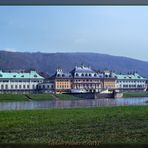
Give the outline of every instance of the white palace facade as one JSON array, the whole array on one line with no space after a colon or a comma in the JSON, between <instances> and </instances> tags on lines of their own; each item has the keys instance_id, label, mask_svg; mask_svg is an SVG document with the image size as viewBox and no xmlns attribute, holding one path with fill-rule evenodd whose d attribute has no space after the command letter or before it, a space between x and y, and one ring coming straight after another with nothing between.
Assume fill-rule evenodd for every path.
<instances>
[{"instance_id":1,"label":"white palace facade","mask_svg":"<svg viewBox=\"0 0 148 148\"><path fill-rule=\"evenodd\" d=\"M0 72L0 93L11 92L17 92L15 93L21 92L23 93L28 92L32 92L36 91L37 87L38 84L43 82L44 78L37 73L36 71L24 72L3 72L1 69Z\"/></svg>"},{"instance_id":2,"label":"white palace facade","mask_svg":"<svg viewBox=\"0 0 148 148\"><path fill-rule=\"evenodd\" d=\"M141 76L137 73L125 74L117 74L113 73L113 76L116 78L115 83L115 87L116 89L127 90L135 90L133 91L138 90L145 90L147 89L146 82L147 79Z\"/></svg>"}]
</instances>

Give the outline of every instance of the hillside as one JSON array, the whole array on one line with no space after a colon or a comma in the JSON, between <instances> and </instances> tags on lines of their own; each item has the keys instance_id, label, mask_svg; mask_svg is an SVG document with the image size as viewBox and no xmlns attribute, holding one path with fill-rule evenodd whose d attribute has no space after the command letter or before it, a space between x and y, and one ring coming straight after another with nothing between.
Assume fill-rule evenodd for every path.
<instances>
[{"instance_id":1,"label":"hillside","mask_svg":"<svg viewBox=\"0 0 148 148\"><path fill-rule=\"evenodd\" d=\"M143 75L144 76L148 76L148 62L146 62L138 60L125 57L113 56L104 54L92 53L39 53L41 52L34 53L20 52L16 52L0 51L0 69L6 70L17 69L28 69L32 68L37 70L40 71L47 72L50 74L54 73L57 67L61 67L62 68L66 71L68 71L72 70L75 65L81 65L82 63L86 65L90 65L93 68L98 69L96 70L110 69L114 71L119 72L125 73L127 72L136 71Z\"/></svg>"}]
</instances>

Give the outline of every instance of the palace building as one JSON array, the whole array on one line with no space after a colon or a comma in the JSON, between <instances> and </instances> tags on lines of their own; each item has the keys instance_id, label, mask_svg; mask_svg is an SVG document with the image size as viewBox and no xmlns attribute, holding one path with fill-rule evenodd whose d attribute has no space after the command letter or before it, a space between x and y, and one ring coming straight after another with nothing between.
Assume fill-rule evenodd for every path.
<instances>
[{"instance_id":1,"label":"palace building","mask_svg":"<svg viewBox=\"0 0 148 148\"><path fill-rule=\"evenodd\" d=\"M9 72L5 72L0 70L0 93L7 93L11 92L18 93L38 92L39 93L74 93L99 92L103 90L113 90L118 89L116 90L130 91L134 90L141 91L146 90L146 89L148 85L147 79L141 76L137 73L129 74L118 74L111 72L113 71L106 70L101 72L95 70L88 66L80 65L82 66L75 66L75 67L72 71L68 72L64 72L61 68L57 68L55 74L50 77L46 75L46 79L35 71L23 72L19 71L17 72L13 71Z\"/></svg>"},{"instance_id":2,"label":"palace building","mask_svg":"<svg viewBox=\"0 0 148 148\"><path fill-rule=\"evenodd\" d=\"M46 80L47 81L42 82L44 83L39 83L37 86L37 91L40 93L54 93L54 83Z\"/></svg>"},{"instance_id":3,"label":"palace building","mask_svg":"<svg viewBox=\"0 0 148 148\"><path fill-rule=\"evenodd\" d=\"M36 91L37 87L37 86L38 83L42 83L44 79L44 78L39 75L36 71L24 72L3 72L1 69L0 72L0 93L11 92L17 92L15 93L21 92L25 93L26 92L32 92Z\"/></svg>"},{"instance_id":4,"label":"palace building","mask_svg":"<svg viewBox=\"0 0 148 148\"><path fill-rule=\"evenodd\" d=\"M108 70L104 70L106 71L103 71L103 77L102 81L103 85L103 89L110 89L111 90L116 88L116 86L115 82L116 78L114 77L112 72Z\"/></svg>"},{"instance_id":5,"label":"palace building","mask_svg":"<svg viewBox=\"0 0 148 148\"><path fill-rule=\"evenodd\" d=\"M64 71L60 68L59 67L56 71L56 72L53 76L52 75L50 79L54 86L54 89L55 93L62 93L67 92L67 93L71 91L72 85L72 77L71 73L67 73L63 72Z\"/></svg>"},{"instance_id":6,"label":"palace building","mask_svg":"<svg viewBox=\"0 0 148 148\"><path fill-rule=\"evenodd\" d=\"M115 81L116 86L114 86L118 89L123 90L145 90L146 88L146 81L147 79L141 76L137 73L127 74L117 74L113 73L113 75L116 79L116 83Z\"/></svg>"},{"instance_id":7,"label":"palace building","mask_svg":"<svg viewBox=\"0 0 148 148\"><path fill-rule=\"evenodd\" d=\"M75 66L75 68L70 72L66 73L60 68L58 68L56 72L51 78L52 82L54 85L54 89L55 93L67 93L73 92L77 93L86 92L99 92L103 90L113 90L117 89L122 90L127 90L129 91L134 90L138 90L138 91L147 89L146 88L146 79L141 76L137 73L125 75L126 74L116 74L111 71L107 70L106 70L102 72L98 72L90 67L82 65L80 66Z\"/></svg>"},{"instance_id":8,"label":"palace building","mask_svg":"<svg viewBox=\"0 0 148 148\"><path fill-rule=\"evenodd\" d=\"M98 73L94 70L91 69L91 67L87 67L83 65L81 66L77 66L70 72L66 73L60 68L58 68L56 72L50 79L54 84L55 91L56 93L77 92L98 92L102 89L103 85L102 83L103 75L102 73Z\"/></svg>"},{"instance_id":9,"label":"palace building","mask_svg":"<svg viewBox=\"0 0 148 148\"><path fill-rule=\"evenodd\" d=\"M83 65L81 66L76 66L71 72L71 73L73 77L72 89L75 90L82 90L88 92L99 92L101 89L103 85L101 79L103 78L103 74L99 73L98 73L90 67L88 67Z\"/></svg>"}]
</instances>

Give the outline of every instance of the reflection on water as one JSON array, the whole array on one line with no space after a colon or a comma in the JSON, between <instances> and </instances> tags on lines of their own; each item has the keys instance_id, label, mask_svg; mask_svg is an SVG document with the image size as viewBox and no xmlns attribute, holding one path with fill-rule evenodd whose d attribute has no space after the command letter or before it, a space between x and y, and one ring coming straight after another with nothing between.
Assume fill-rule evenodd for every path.
<instances>
[{"instance_id":1,"label":"reflection on water","mask_svg":"<svg viewBox=\"0 0 148 148\"><path fill-rule=\"evenodd\" d=\"M33 101L15 102L0 102L0 110L12 110L29 109L39 109L56 108L70 108L85 107L89 107L106 106L117 106L134 105L147 105L146 101L148 100L147 96L146 98L129 98L111 99L97 99L91 100L93 99L80 100L76 100L56 101Z\"/></svg>"}]
</instances>

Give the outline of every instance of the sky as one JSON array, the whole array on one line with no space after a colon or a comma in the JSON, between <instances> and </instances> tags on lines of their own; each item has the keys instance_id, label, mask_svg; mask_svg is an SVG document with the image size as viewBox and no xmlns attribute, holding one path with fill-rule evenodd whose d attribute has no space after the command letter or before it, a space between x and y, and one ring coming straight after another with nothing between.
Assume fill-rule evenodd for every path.
<instances>
[{"instance_id":1,"label":"sky","mask_svg":"<svg viewBox=\"0 0 148 148\"><path fill-rule=\"evenodd\" d=\"M120 56L124 56L142 60L148 61L148 6L0 6L0 50L12 51L31 52L44 52L48 53L61 52L91 52L108 54Z\"/></svg>"}]
</instances>

